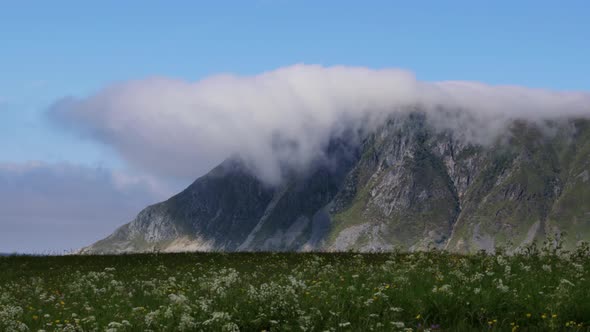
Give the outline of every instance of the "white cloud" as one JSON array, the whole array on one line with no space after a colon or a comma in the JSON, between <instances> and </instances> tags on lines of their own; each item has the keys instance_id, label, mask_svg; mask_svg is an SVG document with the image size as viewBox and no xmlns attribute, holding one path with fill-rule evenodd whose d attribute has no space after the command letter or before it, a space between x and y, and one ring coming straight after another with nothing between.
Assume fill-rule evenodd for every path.
<instances>
[{"instance_id":1,"label":"white cloud","mask_svg":"<svg viewBox=\"0 0 590 332\"><path fill-rule=\"evenodd\" d=\"M69 125L84 134L114 147L130 163L155 174L194 179L231 154L240 154L253 163L258 174L269 181L280 179L280 165L286 163L296 167L304 167L321 153L321 148L335 131L366 118L377 122L385 114L405 111L409 107L418 106L428 111L431 122L442 128L462 129L469 138L484 141L499 133L508 119L521 118L536 120L548 118L590 115L590 94L585 92L558 92L514 86L492 86L475 82L420 82L410 72L394 69L375 70L359 67L325 67L310 65L296 65L252 76L244 77L229 75L214 76L194 83L164 78L155 78L112 85L87 98L66 98L56 103L49 113L59 122ZM452 117L437 111L441 106L447 110L463 110ZM286 143L277 148L277 137Z\"/></svg>"}]
</instances>

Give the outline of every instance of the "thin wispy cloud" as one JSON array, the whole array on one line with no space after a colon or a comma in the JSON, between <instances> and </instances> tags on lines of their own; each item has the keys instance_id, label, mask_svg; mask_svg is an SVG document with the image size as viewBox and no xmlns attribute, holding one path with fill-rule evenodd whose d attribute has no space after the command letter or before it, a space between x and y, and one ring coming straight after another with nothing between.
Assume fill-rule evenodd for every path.
<instances>
[{"instance_id":1,"label":"thin wispy cloud","mask_svg":"<svg viewBox=\"0 0 590 332\"><path fill-rule=\"evenodd\" d=\"M65 235L75 237L75 242L69 241L70 245L74 242L81 245L94 241L103 236L119 225L132 219L136 213L148 204L154 203L167 197L174 192L171 188L167 188L152 178L98 167L92 167L63 163L50 163L38 161L22 163L0 163L0 223L2 227L0 234L0 251L23 250L41 250L45 248L65 248L62 242ZM31 236L37 239L35 243L22 243L21 239Z\"/></svg>"}]
</instances>

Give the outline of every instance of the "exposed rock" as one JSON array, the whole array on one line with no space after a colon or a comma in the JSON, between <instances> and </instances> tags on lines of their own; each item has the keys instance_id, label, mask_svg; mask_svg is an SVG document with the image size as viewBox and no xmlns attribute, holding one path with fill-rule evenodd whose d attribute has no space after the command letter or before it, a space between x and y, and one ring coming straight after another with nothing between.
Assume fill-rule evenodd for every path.
<instances>
[{"instance_id":1,"label":"exposed rock","mask_svg":"<svg viewBox=\"0 0 590 332\"><path fill-rule=\"evenodd\" d=\"M474 144L448 130L434 130L423 113L415 112L389 120L376 130L365 135L360 142L336 139L326 148L330 163L318 162L304 172L287 172L283 184L272 188L251 175L246 165L234 158L226 161L206 175L198 179L182 192L166 201L146 208L131 222L121 227L110 236L82 250L86 253L130 252L160 250L165 251L199 251L204 250L249 251L267 250L276 251L346 250L377 251L399 249L420 250L432 247L462 252L491 251L499 245L516 247L532 243L557 230L569 232L566 245L571 246L581 240L590 240L590 120L562 121L553 125L551 135L546 135L538 124L517 121L495 142L486 145Z\"/></svg>"}]
</instances>

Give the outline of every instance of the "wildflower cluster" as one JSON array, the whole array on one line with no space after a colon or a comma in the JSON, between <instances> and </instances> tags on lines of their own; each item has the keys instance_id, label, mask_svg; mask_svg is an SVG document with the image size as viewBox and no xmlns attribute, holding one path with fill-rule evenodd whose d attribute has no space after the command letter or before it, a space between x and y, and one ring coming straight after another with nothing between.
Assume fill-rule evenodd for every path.
<instances>
[{"instance_id":1,"label":"wildflower cluster","mask_svg":"<svg viewBox=\"0 0 590 332\"><path fill-rule=\"evenodd\" d=\"M0 258L0 331L339 331L389 331L486 330L509 331L532 330L560 330L583 331L590 325L590 250L583 246L575 252L553 252L530 248L520 253L479 254L464 256L441 252L392 253L386 254L324 253L248 253L144 254L140 255L39 257L17 256Z\"/></svg>"}]
</instances>

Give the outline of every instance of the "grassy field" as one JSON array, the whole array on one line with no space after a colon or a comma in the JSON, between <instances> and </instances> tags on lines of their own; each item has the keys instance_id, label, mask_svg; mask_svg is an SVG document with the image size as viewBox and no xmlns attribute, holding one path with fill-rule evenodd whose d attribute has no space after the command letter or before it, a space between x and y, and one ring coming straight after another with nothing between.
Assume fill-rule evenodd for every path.
<instances>
[{"instance_id":1,"label":"grassy field","mask_svg":"<svg viewBox=\"0 0 590 332\"><path fill-rule=\"evenodd\" d=\"M0 257L0 331L329 331L535 331L558 330L587 331L590 324L590 250L584 245L574 252L532 249L527 254L509 255L502 254L461 256L440 252L373 254L335 253L242 253L148 254L113 256L68 256L44 257L20 256Z\"/></svg>"}]
</instances>

